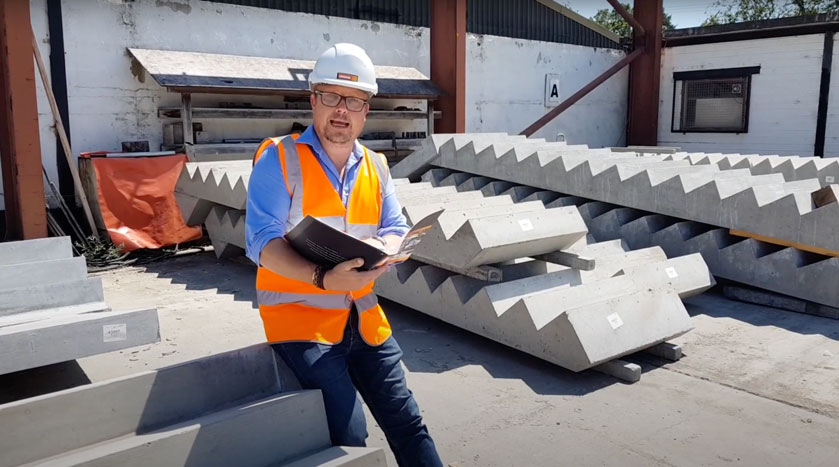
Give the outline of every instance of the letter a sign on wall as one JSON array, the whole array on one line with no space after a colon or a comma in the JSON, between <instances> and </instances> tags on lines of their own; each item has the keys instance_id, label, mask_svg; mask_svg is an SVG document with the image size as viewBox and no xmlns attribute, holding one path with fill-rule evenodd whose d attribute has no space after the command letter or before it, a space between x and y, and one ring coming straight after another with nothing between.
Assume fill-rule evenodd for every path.
<instances>
[{"instance_id":1,"label":"letter a sign on wall","mask_svg":"<svg viewBox=\"0 0 839 467\"><path fill-rule=\"evenodd\" d=\"M550 73L546 74L545 87L545 107L555 107L561 103L559 87L559 74L554 74Z\"/></svg>"}]
</instances>

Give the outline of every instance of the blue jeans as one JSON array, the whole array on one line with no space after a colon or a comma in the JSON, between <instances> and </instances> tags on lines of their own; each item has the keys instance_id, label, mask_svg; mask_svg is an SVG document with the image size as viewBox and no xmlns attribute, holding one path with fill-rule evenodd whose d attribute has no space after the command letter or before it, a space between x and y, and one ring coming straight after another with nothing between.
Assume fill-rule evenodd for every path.
<instances>
[{"instance_id":1,"label":"blue jeans","mask_svg":"<svg viewBox=\"0 0 839 467\"><path fill-rule=\"evenodd\" d=\"M443 466L411 391L407 387L400 361L403 354L393 335L379 346L369 346L360 335L357 310L353 307L341 342L334 345L300 342L274 344L274 348L294 373L304 389L321 389L324 401L332 444L338 446L364 446L367 435L366 420L356 390L360 394L384 433L399 465L404 466Z\"/></svg>"}]
</instances>

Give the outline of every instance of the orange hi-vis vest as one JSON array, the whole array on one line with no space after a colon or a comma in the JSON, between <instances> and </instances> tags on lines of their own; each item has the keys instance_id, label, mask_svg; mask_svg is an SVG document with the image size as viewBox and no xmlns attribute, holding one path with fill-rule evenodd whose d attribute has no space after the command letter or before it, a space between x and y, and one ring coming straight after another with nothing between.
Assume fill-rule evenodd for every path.
<instances>
[{"instance_id":1,"label":"orange hi-vis vest","mask_svg":"<svg viewBox=\"0 0 839 467\"><path fill-rule=\"evenodd\" d=\"M291 279L260 266L257 274L256 285L257 299L268 342L283 342L298 341L336 344L342 340L353 302L358 312L360 333L367 344L377 346L384 342L393 332L373 290L373 281L358 291L348 292L321 290L311 283ZM267 147L276 146L288 191L291 196L291 205L285 226L287 233L308 215L359 238L376 236L380 222L384 184L389 174L384 157L365 148L356 179L346 207L327 177L317 158L308 145L295 143L298 134L286 137L265 139L257 150L254 159L254 164Z\"/></svg>"}]
</instances>

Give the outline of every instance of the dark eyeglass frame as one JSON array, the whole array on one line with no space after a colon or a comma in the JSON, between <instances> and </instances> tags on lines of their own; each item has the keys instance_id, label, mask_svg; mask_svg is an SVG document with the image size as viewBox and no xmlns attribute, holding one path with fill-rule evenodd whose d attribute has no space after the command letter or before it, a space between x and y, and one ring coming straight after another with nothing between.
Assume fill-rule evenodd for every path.
<instances>
[{"instance_id":1,"label":"dark eyeglass frame","mask_svg":"<svg viewBox=\"0 0 839 467\"><path fill-rule=\"evenodd\" d=\"M344 96L336 93L323 91L314 91L314 93L320 97L320 102L329 107L338 107L343 100L348 111L359 112L363 110L368 105L370 101L350 96ZM324 96L337 96L339 99L332 106L324 100ZM361 102L360 106L356 103Z\"/></svg>"}]
</instances>

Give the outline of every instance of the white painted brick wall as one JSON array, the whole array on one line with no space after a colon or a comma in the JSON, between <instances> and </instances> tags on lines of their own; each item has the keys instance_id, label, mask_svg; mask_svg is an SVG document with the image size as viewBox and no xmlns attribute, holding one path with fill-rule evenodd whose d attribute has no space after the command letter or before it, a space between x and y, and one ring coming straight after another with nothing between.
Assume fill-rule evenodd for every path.
<instances>
[{"instance_id":1,"label":"white painted brick wall","mask_svg":"<svg viewBox=\"0 0 839 467\"><path fill-rule=\"evenodd\" d=\"M678 146L687 151L761 154L812 155L814 147L824 35L810 35L664 48L662 57L658 144L670 146ZM708 133L671 133L673 94L673 71L762 66L760 72L752 77L748 133L738 134ZM834 112L838 112L839 100L835 100ZM839 146L833 137L833 147ZM831 97L839 98L836 91Z\"/></svg>"},{"instance_id":2,"label":"white painted brick wall","mask_svg":"<svg viewBox=\"0 0 839 467\"><path fill-rule=\"evenodd\" d=\"M467 101L466 129L470 132L504 132L519 133L553 108L544 106L546 73L560 73L560 100L566 99L625 56L624 52L611 49L596 49L574 45L510 39L495 36L469 34L467 41L466 97ZM624 144L627 106L628 70L623 70L586 96L534 135L554 142L557 133L564 133L570 144L587 144L592 147L619 146Z\"/></svg>"},{"instance_id":3,"label":"white painted brick wall","mask_svg":"<svg viewBox=\"0 0 839 467\"><path fill-rule=\"evenodd\" d=\"M151 48L313 60L334 42L353 42L365 48L375 63L383 65L410 66L430 75L429 29L191 0L64 0L62 6L71 133L73 151L119 150L121 141L148 140L152 149L158 148L162 140L162 125L173 120L157 118L158 106L180 105L180 96L159 87L149 75L142 84L132 73L126 47ZM467 45L467 131L519 132L549 110L543 104L545 73L562 73L561 96L567 97L624 55L620 51L484 36L479 46L477 36L470 34ZM626 111L626 72L622 73L583 100L539 134L553 140L557 132L564 132L572 142L597 146L622 144ZM213 139L236 137L260 138L288 131L292 122L273 120L240 121L211 119L201 121ZM39 83L38 95L43 163L56 182L55 139L50 110ZM46 0L31 0L32 23L48 65L49 48L47 33ZM273 97L195 95L193 106L223 101L247 101L270 107ZM399 131L425 131L425 122L400 123ZM393 121L367 123L370 131L394 127Z\"/></svg>"}]
</instances>

